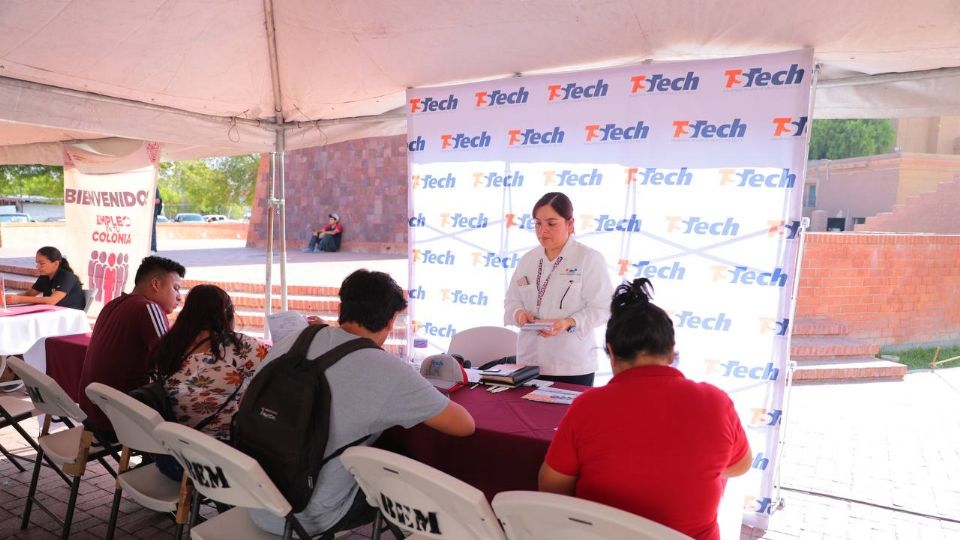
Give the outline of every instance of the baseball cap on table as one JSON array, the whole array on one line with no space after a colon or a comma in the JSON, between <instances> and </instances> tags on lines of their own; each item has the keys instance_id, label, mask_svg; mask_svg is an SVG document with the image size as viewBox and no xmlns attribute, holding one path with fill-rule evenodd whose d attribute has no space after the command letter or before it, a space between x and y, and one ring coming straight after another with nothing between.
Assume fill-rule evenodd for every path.
<instances>
[{"instance_id":1,"label":"baseball cap on table","mask_svg":"<svg viewBox=\"0 0 960 540\"><path fill-rule=\"evenodd\" d=\"M338 213L332 213L328 215L330 216L329 217L334 219L337 221L341 220L340 219L340 217Z\"/></svg>"},{"instance_id":2,"label":"baseball cap on table","mask_svg":"<svg viewBox=\"0 0 960 540\"><path fill-rule=\"evenodd\" d=\"M442 390L453 391L463 385L467 382L467 375L463 368L456 358L447 354L438 354L427 357L422 363L420 371L422 376L424 377L436 387Z\"/></svg>"}]
</instances>

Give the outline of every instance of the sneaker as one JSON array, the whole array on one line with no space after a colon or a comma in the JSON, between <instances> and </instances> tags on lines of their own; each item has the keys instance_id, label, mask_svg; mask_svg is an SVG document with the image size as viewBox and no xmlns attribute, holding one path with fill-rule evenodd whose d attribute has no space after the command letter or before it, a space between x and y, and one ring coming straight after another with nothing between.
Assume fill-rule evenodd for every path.
<instances>
[{"instance_id":1,"label":"sneaker","mask_svg":"<svg viewBox=\"0 0 960 540\"><path fill-rule=\"evenodd\" d=\"M313 250L309 249L303 249L302 252L307 253L313 253Z\"/></svg>"}]
</instances>

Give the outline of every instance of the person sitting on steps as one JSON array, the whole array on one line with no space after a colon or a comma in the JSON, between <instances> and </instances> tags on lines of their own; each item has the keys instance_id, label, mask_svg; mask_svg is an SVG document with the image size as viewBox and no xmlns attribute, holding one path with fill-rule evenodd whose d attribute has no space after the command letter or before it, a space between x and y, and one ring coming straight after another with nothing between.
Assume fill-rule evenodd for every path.
<instances>
[{"instance_id":1,"label":"person sitting on steps","mask_svg":"<svg viewBox=\"0 0 960 540\"><path fill-rule=\"evenodd\" d=\"M303 252L312 253L315 249L319 252L335 252L340 249L341 241L341 237L343 229L340 223L340 216L336 213L331 213L328 217L328 223L320 230L314 232L310 239L308 247Z\"/></svg>"}]
</instances>

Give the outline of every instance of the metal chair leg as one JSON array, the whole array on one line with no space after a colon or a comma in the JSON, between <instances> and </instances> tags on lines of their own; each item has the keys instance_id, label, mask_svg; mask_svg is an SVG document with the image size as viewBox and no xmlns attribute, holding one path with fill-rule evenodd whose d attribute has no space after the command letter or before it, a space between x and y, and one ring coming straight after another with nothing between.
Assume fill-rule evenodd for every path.
<instances>
[{"instance_id":1,"label":"metal chair leg","mask_svg":"<svg viewBox=\"0 0 960 540\"><path fill-rule=\"evenodd\" d=\"M62 540L69 540L69 535L78 494L79 485L81 480L81 476L75 476L71 486L71 490L65 516L63 525Z\"/></svg>"},{"instance_id":2,"label":"metal chair leg","mask_svg":"<svg viewBox=\"0 0 960 540\"><path fill-rule=\"evenodd\" d=\"M0 445L0 453L17 468L21 472L25 472L26 470L19 462L20 457L12 454L2 445Z\"/></svg>"},{"instance_id":3,"label":"metal chair leg","mask_svg":"<svg viewBox=\"0 0 960 540\"><path fill-rule=\"evenodd\" d=\"M113 540L115 532L119 509L122 496L122 488L117 484L112 503L107 532L106 533L105 540Z\"/></svg>"},{"instance_id":4,"label":"metal chair leg","mask_svg":"<svg viewBox=\"0 0 960 540\"><path fill-rule=\"evenodd\" d=\"M28 493L20 528L22 529L26 529L29 523L30 516L36 492L40 471L42 464L43 454L44 454L42 450L38 450L35 462L34 470L32 475L30 487Z\"/></svg>"}]
</instances>

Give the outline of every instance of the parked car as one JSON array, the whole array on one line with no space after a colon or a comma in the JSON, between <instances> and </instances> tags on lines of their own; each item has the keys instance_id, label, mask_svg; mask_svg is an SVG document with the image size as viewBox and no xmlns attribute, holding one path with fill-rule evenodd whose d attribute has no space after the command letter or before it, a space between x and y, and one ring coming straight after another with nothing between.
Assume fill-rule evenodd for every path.
<instances>
[{"instance_id":1,"label":"parked car","mask_svg":"<svg viewBox=\"0 0 960 540\"><path fill-rule=\"evenodd\" d=\"M162 215L158 215L157 217L156 215L156 221L159 223L164 223L172 221L166 217Z\"/></svg>"},{"instance_id":2,"label":"parked car","mask_svg":"<svg viewBox=\"0 0 960 540\"><path fill-rule=\"evenodd\" d=\"M193 213L178 213L174 219L174 222L182 223L183 222L205 222L204 218L199 214Z\"/></svg>"},{"instance_id":3,"label":"parked car","mask_svg":"<svg viewBox=\"0 0 960 540\"><path fill-rule=\"evenodd\" d=\"M7 223L26 223L34 221L29 214L23 213L6 213L4 214L0 214L0 223L6 222Z\"/></svg>"},{"instance_id":4,"label":"parked car","mask_svg":"<svg viewBox=\"0 0 960 540\"><path fill-rule=\"evenodd\" d=\"M208 222L221 222L228 221L227 217L223 215L218 215L210 214L205 216L204 214L203 219Z\"/></svg>"}]
</instances>

